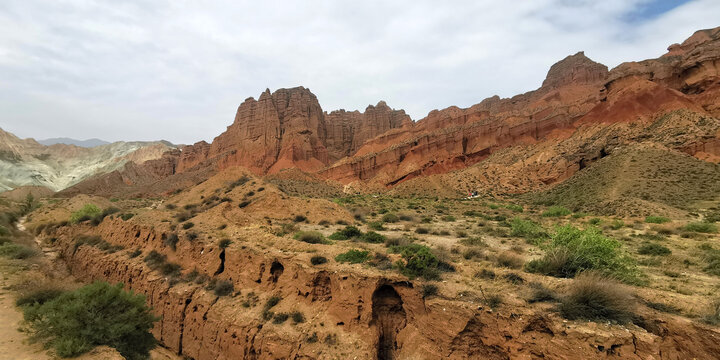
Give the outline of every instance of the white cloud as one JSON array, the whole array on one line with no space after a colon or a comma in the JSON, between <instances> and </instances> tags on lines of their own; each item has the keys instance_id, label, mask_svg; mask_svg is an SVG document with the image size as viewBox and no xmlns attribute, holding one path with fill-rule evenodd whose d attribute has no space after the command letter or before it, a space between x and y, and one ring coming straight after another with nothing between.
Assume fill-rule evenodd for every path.
<instances>
[{"instance_id":1,"label":"white cloud","mask_svg":"<svg viewBox=\"0 0 720 360\"><path fill-rule=\"evenodd\" d=\"M0 126L21 136L121 139L164 139L187 143L215 137L232 122L235 109L247 96L258 96L263 90L302 85L310 88L318 97L324 109L361 109L382 99L394 107L406 109L415 120L423 117L428 111L453 105L469 106L495 94L505 97L538 88L551 64L582 49L595 60L612 67L623 61L657 57L672 43L681 41L699 29L717 26L720 4L717 0L694 0L649 20L630 20L629 16L652 0L565 1L561 0L505 1L341 1L333 0L296 2L278 1L156 1L138 0L134 2L5 0L0 6Z\"/></svg>"}]
</instances>

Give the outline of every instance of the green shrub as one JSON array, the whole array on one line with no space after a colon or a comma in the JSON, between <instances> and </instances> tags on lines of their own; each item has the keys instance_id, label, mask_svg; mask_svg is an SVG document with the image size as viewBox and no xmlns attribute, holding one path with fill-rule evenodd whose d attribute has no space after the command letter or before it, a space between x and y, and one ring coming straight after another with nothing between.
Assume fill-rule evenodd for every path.
<instances>
[{"instance_id":1,"label":"green shrub","mask_svg":"<svg viewBox=\"0 0 720 360\"><path fill-rule=\"evenodd\" d=\"M551 302L556 300L557 296L555 292L549 289L540 283L534 282L529 284L530 289L531 288L532 292L530 296L527 301L530 303L545 302Z\"/></svg>"},{"instance_id":2,"label":"green shrub","mask_svg":"<svg viewBox=\"0 0 720 360\"><path fill-rule=\"evenodd\" d=\"M41 286L43 287L36 288L28 292L22 294L16 301L16 306L23 307L21 306L41 305L58 297L64 293L64 290L51 286Z\"/></svg>"},{"instance_id":3,"label":"green shrub","mask_svg":"<svg viewBox=\"0 0 720 360\"><path fill-rule=\"evenodd\" d=\"M527 264L526 269L531 272L535 272L558 277L572 277L584 270L597 270L606 274L612 274L625 281L635 281L638 274L633 262L621 249L621 244L616 240L604 236L597 228L593 227L582 230L569 225L557 227L556 232L551 237L551 243L545 247L546 252L544 258L533 260Z\"/></svg>"},{"instance_id":4,"label":"green shrub","mask_svg":"<svg viewBox=\"0 0 720 360\"><path fill-rule=\"evenodd\" d=\"M297 324L305 322L305 318L303 313L299 311L295 311L290 314L290 315L295 325L296 324Z\"/></svg>"},{"instance_id":5,"label":"green shrub","mask_svg":"<svg viewBox=\"0 0 720 360\"><path fill-rule=\"evenodd\" d=\"M294 239L308 243L313 244L329 244L330 242L326 240L322 233L315 231L299 231L294 235Z\"/></svg>"},{"instance_id":6,"label":"green shrub","mask_svg":"<svg viewBox=\"0 0 720 360\"><path fill-rule=\"evenodd\" d=\"M225 249L231 245L232 243L233 242L229 239L222 239L219 243L218 245L220 249Z\"/></svg>"},{"instance_id":7,"label":"green shrub","mask_svg":"<svg viewBox=\"0 0 720 360\"><path fill-rule=\"evenodd\" d=\"M183 222L182 228L186 230L191 228L194 227L195 224L192 222L185 222L184 224Z\"/></svg>"},{"instance_id":8,"label":"green shrub","mask_svg":"<svg viewBox=\"0 0 720 360\"><path fill-rule=\"evenodd\" d=\"M542 213L543 218L544 217L560 217L569 215L571 212L570 210L564 207L560 206L552 206Z\"/></svg>"},{"instance_id":9,"label":"green shrub","mask_svg":"<svg viewBox=\"0 0 720 360\"><path fill-rule=\"evenodd\" d=\"M347 240L352 238L361 236L362 232L358 228L354 226L346 226L346 227L330 235L329 238L333 240Z\"/></svg>"},{"instance_id":10,"label":"green shrub","mask_svg":"<svg viewBox=\"0 0 720 360\"><path fill-rule=\"evenodd\" d=\"M172 233L163 241L165 245L169 246L174 252L176 249L176 244L178 243L179 239L177 234L173 233Z\"/></svg>"},{"instance_id":11,"label":"green shrub","mask_svg":"<svg viewBox=\"0 0 720 360\"><path fill-rule=\"evenodd\" d=\"M335 261L342 263L348 262L352 264L363 263L369 259L369 251L358 250L356 249L352 249L344 253L340 254L335 257Z\"/></svg>"},{"instance_id":12,"label":"green shrub","mask_svg":"<svg viewBox=\"0 0 720 360\"><path fill-rule=\"evenodd\" d=\"M46 303L24 307L24 317L32 332L33 338L43 343L46 347L53 348L60 357L73 357L86 352L99 345L106 345L117 349L121 355L130 360L148 359L150 350L156 346L156 341L150 332L154 322L160 319L152 315L145 303L145 297L123 290L121 283L113 286L105 282L96 282L73 291L64 293Z\"/></svg>"},{"instance_id":13,"label":"green shrub","mask_svg":"<svg viewBox=\"0 0 720 360\"><path fill-rule=\"evenodd\" d=\"M385 230L385 227L383 226L383 222L371 222L367 224L370 229L380 231Z\"/></svg>"},{"instance_id":14,"label":"green shrub","mask_svg":"<svg viewBox=\"0 0 720 360\"><path fill-rule=\"evenodd\" d=\"M427 228L423 227L419 227L415 229L415 233L420 234L427 234L431 231Z\"/></svg>"},{"instance_id":15,"label":"green shrub","mask_svg":"<svg viewBox=\"0 0 720 360\"><path fill-rule=\"evenodd\" d=\"M399 221L400 221L399 217L393 213L387 213L383 215L382 220L383 222L388 223L395 223Z\"/></svg>"},{"instance_id":16,"label":"green shrub","mask_svg":"<svg viewBox=\"0 0 720 360\"><path fill-rule=\"evenodd\" d=\"M249 204L250 206L251 201L247 200L245 200L241 202L238 205L239 208L244 208L248 206Z\"/></svg>"},{"instance_id":17,"label":"green shrub","mask_svg":"<svg viewBox=\"0 0 720 360\"><path fill-rule=\"evenodd\" d=\"M398 261L396 265L402 274L412 279L418 277L422 277L428 280L435 280L439 279L439 271L438 269L440 262L427 246L416 244L411 244L403 247L400 251L403 260Z\"/></svg>"},{"instance_id":18,"label":"green shrub","mask_svg":"<svg viewBox=\"0 0 720 360\"><path fill-rule=\"evenodd\" d=\"M592 219L588 220L588 223L592 225L599 225L602 221L602 219L598 218L590 218Z\"/></svg>"},{"instance_id":19,"label":"green shrub","mask_svg":"<svg viewBox=\"0 0 720 360\"><path fill-rule=\"evenodd\" d=\"M644 243L638 250L638 254L644 255L648 255L665 256L671 254L671 250L668 248L662 245L654 243Z\"/></svg>"},{"instance_id":20,"label":"green shrub","mask_svg":"<svg viewBox=\"0 0 720 360\"><path fill-rule=\"evenodd\" d=\"M12 259L16 259L20 260L29 258L37 255L38 253L37 251L29 247L23 245L12 243L7 243L0 246L0 255Z\"/></svg>"},{"instance_id":21,"label":"green shrub","mask_svg":"<svg viewBox=\"0 0 720 360\"><path fill-rule=\"evenodd\" d=\"M562 299L559 308L561 315L569 320L581 319L595 321L609 321L622 324L630 322L634 316L633 312L634 302L632 295L624 286L598 273L588 272L579 275L572 283L567 294Z\"/></svg>"},{"instance_id":22,"label":"green shrub","mask_svg":"<svg viewBox=\"0 0 720 360\"><path fill-rule=\"evenodd\" d=\"M510 222L511 232L511 236L521 237L526 239L527 242L532 243L538 243L548 237L548 235L541 225L528 219L522 219L518 217L514 217Z\"/></svg>"},{"instance_id":23,"label":"green shrub","mask_svg":"<svg viewBox=\"0 0 720 360\"><path fill-rule=\"evenodd\" d=\"M622 220L616 219L610 224L610 228L614 230L618 230L625 226L625 224Z\"/></svg>"},{"instance_id":24,"label":"green shrub","mask_svg":"<svg viewBox=\"0 0 720 360\"><path fill-rule=\"evenodd\" d=\"M670 219L665 217L659 216L648 216L645 218L645 222L648 223L660 224L669 222L671 220Z\"/></svg>"},{"instance_id":25,"label":"green shrub","mask_svg":"<svg viewBox=\"0 0 720 360\"><path fill-rule=\"evenodd\" d=\"M365 242L372 243L384 243L386 238L382 235L373 231L369 231L361 236L361 240Z\"/></svg>"},{"instance_id":26,"label":"green shrub","mask_svg":"<svg viewBox=\"0 0 720 360\"><path fill-rule=\"evenodd\" d=\"M720 299L716 299L711 302L709 308L709 312L708 310L702 319L705 323L716 326L720 325Z\"/></svg>"},{"instance_id":27,"label":"green shrub","mask_svg":"<svg viewBox=\"0 0 720 360\"><path fill-rule=\"evenodd\" d=\"M77 223L83 221L89 220L101 214L102 212L96 205L92 204L86 204L79 210L72 213L69 220L71 224Z\"/></svg>"},{"instance_id":28,"label":"green shrub","mask_svg":"<svg viewBox=\"0 0 720 360\"><path fill-rule=\"evenodd\" d=\"M132 218L135 215L132 213L125 213L121 215L120 214L120 218L125 221L126 221Z\"/></svg>"},{"instance_id":29,"label":"green shrub","mask_svg":"<svg viewBox=\"0 0 720 360\"><path fill-rule=\"evenodd\" d=\"M298 222L303 222L307 221L307 220L306 216L302 215L296 215L293 219L293 221L297 223Z\"/></svg>"},{"instance_id":30,"label":"green shrub","mask_svg":"<svg viewBox=\"0 0 720 360\"><path fill-rule=\"evenodd\" d=\"M704 233L717 233L718 229L717 225L711 223L703 222L693 222L686 224L683 228L684 230L693 232Z\"/></svg>"},{"instance_id":31,"label":"green shrub","mask_svg":"<svg viewBox=\"0 0 720 360\"><path fill-rule=\"evenodd\" d=\"M274 315L273 320L273 324L281 324L285 322L290 316L290 314L284 313L281 312Z\"/></svg>"},{"instance_id":32,"label":"green shrub","mask_svg":"<svg viewBox=\"0 0 720 360\"><path fill-rule=\"evenodd\" d=\"M456 221L456 218L454 216L450 215L447 215L442 217L442 220L448 222L452 222Z\"/></svg>"},{"instance_id":33,"label":"green shrub","mask_svg":"<svg viewBox=\"0 0 720 360\"><path fill-rule=\"evenodd\" d=\"M310 261L312 265L320 265L328 262L327 258L323 256L316 255L311 258Z\"/></svg>"},{"instance_id":34,"label":"green shrub","mask_svg":"<svg viewBox=\"0 0 720 360\"><path fill-rule=\"evenodd\" d=\"M506 208L514 212L520 213L524 211L524 210L523 206L515 204L509 204L505 206L507 207Z\"/></svg>"},{"instance_id":35,"label":"green shrub","mask_svg":"<svg viewBox=\"0 0 720 360\"><path fill-rule=\"evenodd\" d=\"M429 297L437 295L438 291L438 287L436 285L432 284L423 284L422 288L422 292L423 298L429 298Z\"/></svg>"},{"instance_id":36,"label":"green shrub","mask_svg":"<svg viewBox=\"0 0 720 360\"><path fill-rule=\"evenodd\" d=\"M0 236L9 236L10 234L10 232L5 226L1 225L0 226Z\"/></svg>"}]
</instances>

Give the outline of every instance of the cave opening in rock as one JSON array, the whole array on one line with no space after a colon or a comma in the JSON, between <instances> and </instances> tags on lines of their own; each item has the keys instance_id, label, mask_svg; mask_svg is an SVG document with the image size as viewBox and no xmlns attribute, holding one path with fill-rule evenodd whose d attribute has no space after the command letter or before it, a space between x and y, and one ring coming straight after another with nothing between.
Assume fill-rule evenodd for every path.
<instances>
[{"instance_id":1,"label":"cave opening in rock","mask_svg":"<svg viewBox=\"0 0 720 360\"><path fill-rule=\"evenodd\" d=\"M402 299L393 287L388 285L383 285L376 290L373 294L372 301L372 322L376 329L378 338L377 347L377 360L391 360L398 349L396 337L399 332L406 326L406 314L403 305Z\"/></svg>"},{"instance_id":2,"label":"cave opening in rock","mask_svg":"<svg viewBox=\"0 0 720 360\"><path fill-rule=\"evenodd\" d=\"M279 262L278 261L274 261L271 266L270 270L271 278L272 283L276 283L282 274L284 270L284 266Z\"/></svg>"},{"instance_id":3,"label":"cave opening in rock","mask_svg":"<svg viewBox=\"0 0 720 360\"><path fill-rule=\"evenodd\" d=\"M214 274L214 275L218 275L224 272L225 266L225 249L223 249L220 253L219 255L220 263L218 268Z\"/></svg>"}]
</instances>

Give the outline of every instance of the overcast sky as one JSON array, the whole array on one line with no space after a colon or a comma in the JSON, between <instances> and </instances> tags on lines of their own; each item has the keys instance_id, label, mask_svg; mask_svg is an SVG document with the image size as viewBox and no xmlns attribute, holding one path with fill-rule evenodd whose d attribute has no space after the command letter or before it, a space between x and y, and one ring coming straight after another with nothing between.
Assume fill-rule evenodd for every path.
<instances>
[{"instance_id":1,"label":"overcast sky","mask_svg":"<svg viewBox=\"0 0 720 360\"><path fill-rule=\"evenodd\" d=\"M622 62L657 57L671 44L682 41L698 29L720 26L720 1L618 0L382 1L215 1L147 0L121 1L65 0L1 0L0 5L0 127L22 137L44 138L65 136L80 139L95 137L111 141L165 139L179 144L212 139L232 123L237 106L247 97L256 97L267 88L303 86L310 88L327 112L335 109L360 110L383 99L393 108L404 109L417 121L431 110L455 105L467 107L495 94L506 97L538 88L552 63L583 49L591 59L613 67Z\"/></svg>"}]
</instances>

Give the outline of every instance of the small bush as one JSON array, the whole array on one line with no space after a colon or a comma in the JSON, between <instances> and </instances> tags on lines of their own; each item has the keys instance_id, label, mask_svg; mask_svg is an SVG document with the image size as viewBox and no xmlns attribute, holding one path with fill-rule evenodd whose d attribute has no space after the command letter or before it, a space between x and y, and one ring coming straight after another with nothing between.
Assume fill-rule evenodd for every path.
<instances>
[{"instance_id":1,"label":"small bush","mask_svg":"<svg viewBox=\"0 0 720 360\"><path fill-rule=\"evenodd\" d=\"M195 224L192 222L185 222L184 224L183 222L182 228L186 230L191 228L194 227Z\"/></svg>"},{"instance_id":2,"label":"small bush","mask_svg":"<svg viewBox=\"0 0 720 360\"><path fill-rule=\"evenodd\" d=\"M136 249L128 255L130 258L134 258L137 257L142 254L142 251L140 249Z\"/></svg>"},{"instance_id":3,"label":"small bush","mask_svg":"<svg viewBox=\"0 0 720 360\"><path fill-rule=\"evenodd\" d=\"M702 319L705 323L716 326L720 325L720 299L716 299L711 302L709 309Z\"/></svg>"},{"instance_id":4,"label":"small bush","mask_svg":"<svg viewBox=\"0 0 720 360\"><path fill-rule=\"evenodd\" d=\"M382 235L378 233L371 231L369 231L360 237L362 241L370 243L384 243L386 239L385 236Z\"/></svg>"},{"instance_id":5,"label":"small bush","mask_svg":"<svg viewBox=\"0 0 720 360\"><path fill-rule=\"evenodd\" d=\"M415 233L420 234L427 234L429 233L429 229L424 227L419 227L415 229Z\"/></svg>"},{"instance_id":6,"label":"small bush","mask_svg":"<svg viewBox=\"0 0 720 360\"><path fill-rule=\"evenodd\" d=\"M29 247L23 245L12 243L7 243L0 246L0 255L12 259L16 259L21 260L36 256L38 253L37 251Z\"/></svg>"},{"instance_id":7,"label":"small bush","mask_svg":"<svg viewBox=\"0 0 720 360\"><path fill-rule=\"evenodd\" d=\"M439 279L439 271L440 261L431 251L428 247L416 244L412 244L402 248L400 252L404 261L398 261L397 266L402 274L412 279L418 277L422 277L428 280L435 280Z\"/></svg>"},{"instance_id":8,"label":"small bush","mask_svg":"<svg viewBox=\"0 0 720 360\"><path fill-rule=\"evenodd\" d=\"M503 299L501 295L499 294L491 294L489 295L484 297L483 302L488 306L493 309L497 309L503 303Z\"/></svg>"},{"instance_id":9,"label":"small bush","mask_svg":"<svg viewBox=\"0 0 720 360\"><path fill-rule=\"evenodd\" d=\"M570 320L581 319L596 321L610 321L622 324L630 322L634 318L633 309L635 304L631 293L622 285L596 272L586 272L577 276L571 285L568 292L561 300L559 310L562 316Z\"/></svg>"},{"instance_id":10,"label":"small bush","mask_svg":"<svg viewBox=\"0 0 720 360\"><path fill-rule=\"evenodd\" d=\"M134 217L134 214L132 213L125 213L121 215L120 214L120 218L124 221L126 221Z\"/></svg>"},{"instance_id":11,"label":"small bush","mask_svg":"<svg viewBox=\"0 0 720 360\"><path fill-rule=\"evenodd\" d=\"M227 280L221 280L217 281L213 290L214 294L219 297L223 296L227 296L233 293L234 291L234 286L232 282Z\"/></svg>"},{"instance_id":12,"label":"small bush","mask_svg":"<svg viewBox=\"0 0 720 360\"><path fill-rule=\"evenodd\" d=\"M169 203L165 205L165 208L169 210L173 210L177 208L177 205L170 203Z\"/></svg>"},{"instance_id":13,"label":"small bush","mask_svg":"<svg viewBox=\"0 0 720 360\"><path fill-rule=\"evenodd\" d=\"M400 221L399 217L396 215L392 213L385 213L382 218L382 222L389 223L395 223L399 221Z\"/></svg>"},{"instance_id":14,"label":"small bush","mask_svg":"<svg viewBox=\"0 0 720 360\"><path fill-rule=\"evenodd\" d=\"M342 263L348 262L352 264L363 263L369 259L369 251L358 250L356 249L352 249L344 253L340 254L335 257L335 261Z\"/></svg>"},{"instance_id":15,"label":"small bush","mask_svg":"<svg viewBox=\"0 0 720 360\"><path fill-rule=\"evenodd\" d=\"M165 245L169 246L174 252L176 249L176 244L178 243L179 239L178 235L174 233L172 233L163 241Z\"/></svg>"},{"instance_id":16,"label":"small bush","mask_svg":"<svg viewBox=\"0 0 720 360\"><path fill-rule=\"evenodd\" d=\"M544 217L561 217L569 215L571 212L570 210L564 207L560 206L552 206L542 213L543 218Z\"/></svg>"},{"instance_id":17,"label":"small bush","mask_svg":"<svg viewBox=\"0 0 720 360\"><path fill-rule=\"evenodd\" d=\"M330 235L328 239L337 240L347 240L352 238L361 236L362 232L358 228L354 226L346 226L346 227Z\"/></svg>"},{"instance_id":18,"label":"small bush","mask_svg":"<svg viewBox=\"0 0 720 360\"><path fill-rule=\"evenodd\" d=\"M323 256L316 255L311 258L310 261L312 265L320 265L328 262L327 258Z\"/></svg>"},{"instance_id":19,"label":"small bush","mask_svg":"<svg viewBox=\"0 0 720 360\"><path fill-rule=\"evenodd\" d=\"M670 222L670 219L665 217L659 216L647 216L645 219L645 223L661 224L665 223Z\"/></svg>"},{"instance_id":20,"label":"small bush","mask_svg":"<svg viewBox=\"0 0 720 360\"><path fill-rule=\"evenodd\" d=\"M248 206L249 204L250 206L251 201L249 200L245 200L241 202L238 205L239 208L244 208Z\"/></svg>"},{"instance_id":21,"label":"small bush","mask_svg":"<svg viewBox=\"0 0 720 360\"><path fill-rule=\"evenodd\" d=\"M23 306L41 305L58 297L64 293L65 291L59 288L51 286L42 286L23 293L16 301L16 306L22 307Z\"/></svg>"},{"instance_id":22,"label":"small bush","mask_svg":"<svg viewBox=\"0 0 720 360\"><path fill-rule=\"evenodd\" d=\"M541 284L536 282L534 282L529 284L532 291L530 296L527 301L530 303L545 302L551 302L557 300L557 296L555 292L547 288Z\"/></svg>"},{"instance_id":23,"label":"small bush","mask_svg":"<svg viewBox=\"0 0 720 360\"><path fill-rule=\"evenodd\" d=\"M232 243L233 242L229 239L222 239L219 243L218 245L220 249L225 249L231 245Z\"/></svg>"},{"instance_id":24,"label":"small bush","mask_svg":"<svg viewBox=\"0 0 720 360\"><path fill-rule=\"evenodd\" d=\"M489 280L494 280L496 277L495 271L487 269L484 268L473 275L473 277L478 278Z\"/></svg>"},{"instance_id":25,"label":"small bush","mask_svg":"<svg viewBox=\"0 0 720 360\"><path fill-rule=\"evenodd\" d=\"M671 250L668 248L662 245L654 243L644 243L638 250L638 254L645 255L665 256L671 254Z\"/></svg>"},{"instance_id":26,"label":"small bush","mask_svg":"<svg viewBox=\"0 0 720 360\"><path fill-rule=\"evenodd\" d=\"M450 215L447 215L442 217L442 220L448 222L452 222L456 221L456 218L454 216Z\"/></svg>"},{"instance_id":27,"label":"small bush","mask_svg":"<svg viewBox=\"0 0 720 360\"><path fill-rule=\"evenodd\" d=\"M59 357L73 357L86 352L99 345L106 345L117 349L124 358L131 360L148 359L150 350L156 346L156 341L150 332L154 322L158 320L146 305L144 296L123 290L122 284L112 285L105 282L96 282L73 291L66 292L43 304L23 307L24 317L32 332L32 337L55 351Z\"/></svg>"},{"instance_id":28,"label":"small bush","mask_svg":"<svg viewBox=\"0 0 720 360\"><path fill-rule=\"evenodd\" d=\"M588 220L588 223L592 225L599 225L602 221L602 219L598 218L590 218L592 219Z\"/></svg>"},{"instance_id":29,"label":"small bush","mask_svg":"<svg viewBox=\"0 0 720 360\"><path fill-rule=\"evenodd\" d=\"M511 236L520 237L525 238L528 242L533 243L537 243L547 238L548 235L541 225L528 219L522 219L518 217L514 217L510 222L511 230Z\"/></svg>"},{"instance_id":30,"label":"small bush","mask_svg":"<svg viewBox=\"0 0 720 360\"><path fill-rule=\"evenodd\" d=\"M515 269L523 268L522 267L524 264L524 259L518 255L508 251L499 254L496 261L499 266L504 267Z\"/></svg>"},{"instance_id":31,"label":"small bush","mask_svg":"<svg viewBox=\"0 0 720 360\"><path fill-rule=\"evenodd\" d=\"M72 213L69 220L72 224L88 220L101 214L102 212L99 207L93 204L86 204L79 210Z\"/></svg>"},{"instance_id":32,"label":"small bush","mask_svg":"<svg viewBox=\"0 0 720 360\"><path fill-rule=\"evenodd\" d=\"M307 217L303 215L296 215L293 219L293 221L297 223L299 222L303 222L307 221Z\"/></svg>"},{"instance_id":33,"label":"small bush","mask_svg":"<svg viewBox=\"0 0 720 360\"><path fill-rule=\"evenodd\" d=\"M429 297L437 295L438 291L438 287L436 285L432 284L423 284L422 288L422 292L423 298L429 298Z\"/></svg>"},{"instance_id":34,"label":"small bush","mask_svg":"<svg viewBox=\"0 0 720 360\"><path fill-rule=\"evenodd\" d=\"M312 244L327 244L329 243L321 233L316 231L298 231L294 236L295 239L301 241Z\"/></svg>"},{"instance_id":35,"label":"small bush","mask_svg":"<svg viewBox=\"0 0 720 360\"><path fill-rule=\"evenodd\" d=\"M383 222L370 222L369 224L368 222L368 227L373 230L380 231L385 230L385 228L383 224Z\"/></svg>"},{"instance_id":36,"label":"small bush","mask_svg":"<svg viewBox=\"0 0 720 360\"><path fill-rule=\"evenodd\" d=\"M693 222L685 225L683 229L687 231L701 233L717 233L718 229L717 225L711 223L703 222Z\"/></svg>"},{"instance_id":37,"label":"small bush","mask_svg":"<svg viewBox=\"0 0 720 360\"><path fill-rule=\"evenodd\" d=\"M294 324L297 324L305 322L305 318L303 313L299 311L295 311L291 313L290 316L292 319Z\"/></svg>"},{"instance_id":38,"label":"small bush","mask_svg":"<svg viewBox=\"0 0 720 360\"><path fill-rule=\"evenodd\" d=\"M610 228L614 230L618 230L625 226L625 223L621 220L616 219L610 224Z\"/></svg>"},{"instance_id":39,"label":"small bush","mask_svg":"<svg viewBox=\"0 0 720 360\"><path fill-rule=\"evenodd\" d=\"M469 246L475 246L482 247L487 246L486 242L480 237L472 237L468 238L460 239L459 243Z\"/></svg>"}]
</instances>

